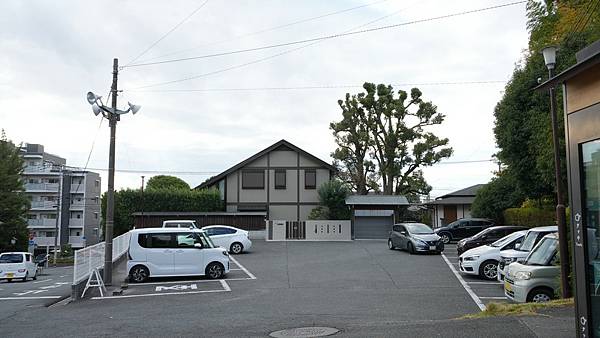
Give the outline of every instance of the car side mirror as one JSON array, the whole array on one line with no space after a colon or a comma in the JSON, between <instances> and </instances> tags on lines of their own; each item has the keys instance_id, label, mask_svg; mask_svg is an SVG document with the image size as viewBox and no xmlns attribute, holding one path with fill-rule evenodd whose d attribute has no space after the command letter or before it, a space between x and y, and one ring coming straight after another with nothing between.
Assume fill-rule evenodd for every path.
<instances>
[{"instance_id":1,"label":"car side mirror","mask_svg":"<svg viewBox=\"0 0 600 338\"><path fill-rule=\"evenodd\" d=\"M196 243L195 242L194 247L198 249L202 249L203 248L201 243Z\"/></svg>"},{"instance_id":2,"label":"car side mirror","mask_svg":"<svg viewBox=\"0 0 600 338\"><path fill-rule=\"evenodd\" d=\"M521 243L516 243L514 247L515 249L519 249L521 247Z\"/></svg>"},{"instance_id":3,"label":"car side mirror","mask_svg":"<svg viewBox=\"0 0 600 338\"><path fill-rule=\"evenodd\" d=\"M400 234L405 235L407 235L407 231L401 231Z\"/></svg>"},{"instance_id":4,"label":"car side mirror","mask_svg":"<svg viewBox=\"0 0 600 338\"><path fill-rule=\"evenodd\" d=\"M482 235L481 238L483 240L487 239L489 237L486 235Z\"/></svg>"}]
</instances>

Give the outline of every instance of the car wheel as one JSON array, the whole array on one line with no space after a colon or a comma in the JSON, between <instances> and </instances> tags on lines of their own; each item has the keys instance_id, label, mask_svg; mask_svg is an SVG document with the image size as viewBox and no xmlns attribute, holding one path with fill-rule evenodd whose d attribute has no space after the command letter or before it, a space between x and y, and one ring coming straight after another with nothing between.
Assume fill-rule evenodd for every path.
<instances>
[{"instance_id":1,"label":"car wheel","mask_svg":"<svg viewBox=\"0 0 600 338\"><path fill-rule=\"evenodd\" d=\"M448 244L449 243L451 239L449 234L447 233L442 233L438 235L440 236L442 241L444 244Z\"/></svg>"},{"instance_id":2,"label":"car wheel","mask_svg":"<svg viewBox=\"0 0 600 338\"><path fill-rule=\"evenodd\" d=\"M37 269L33 277L32 276L32 280L35 280L33 281L37 280Z\"/></svg>"},{"instance_id":3,"label":"car wheel","mask_svg":"<svg viewBox=\"0 0 600 338\"><path fill-rule=\"evenodd\" d=\"M146 267L141 265L138 265L133 267L130 271L129 277L130 281L137 283L141 283L147 281L149 277L149 271Z\"/></svg>"},{"instance_id":4,"label":"car wheel","mask_svg":"<svg viewBox=\"0 0 600 338\"><path fill-rule=\"evenodd\" d=\"M527 302L530 302L541 303L550 301L553 297L553 293L548 289L544 288L539 288L532 290L529 294L527 298Z\"/></svg>"},{"instance_id":5,"label":"car wheel","mask_svg":"<svg viewBox=\"0 0 600 338\"><path fill-rule=\"evenodd\" d=\"M230 247L230 252L234 254L240 254L243 250L243 246L241 243L237 242L233 243L232 243Z\"/></svg>"},{"instance_id":6,"label":"car wheel","mask_svg":"<svg viewBox=\"0 0 600 338\"><path fill-rule=\"evenodd\" d=\"M27 271L25 276L23 277L22 281L25 282L27 281L28 277L28 271Z\"/></svg>"},{"instance_id":7,"label":"car wheel","mask_svg":"<svg viewBox=\"0 0 600 338\"><path fill-rule=\"evenodd\" d=\"M497 280L498 268L498 262L491 260L487 260L480 265L479 272L479 276L480 276L485 279L490 280Z\"/></svg>"},{"instance_id":8,"label":"car wheel","mask_svg":"<svg viewBox=\"0 0 600 338\"><path fill-rule=\"evenodd\" d=\"M410 254L415 254L415 250L413 244L409 242L407 245L407 249Z\"/></svg>"},{"instance_id":9,"label":"car wheel","mask_svg":"<svg viewBox=\"0 0 600 338\"><path fill-rule=\"evenodd\" d=\"M224 273L224 269L223 265L217 262L213 262L208 265L205 272L209 279L218 279L223 277Z\"/></svg>"},{"instance_id":10,"label":"car wheel","mask_svg":"<svg viewBox=\"0 0 600 338\"><path fill-rule=\"evenodd\" d=\"M388 239L388 247L390 250L394 250L395 248L391 239Z\"/></svg>"}]
</instances>

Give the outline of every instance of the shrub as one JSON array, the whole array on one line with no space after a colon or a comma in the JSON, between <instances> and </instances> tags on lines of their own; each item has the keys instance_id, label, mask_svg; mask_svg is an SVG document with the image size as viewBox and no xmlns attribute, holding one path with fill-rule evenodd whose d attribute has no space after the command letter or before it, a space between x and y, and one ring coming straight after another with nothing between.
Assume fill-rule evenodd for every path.
<instances>
[{"instance_id":1,"label":"shrub","mask_svg":"<svg viewBox=\"0 0 600 338\"><path fill-rule=\"evenodd\" d=\"M471 210L474 217L479 217L492 219L498 224L503 224L505 221L503 217L503 211L508 208L512 208L520 206L525 198L518 188L515 179L507 173L504 173L499 176L494 178L487 184L480 189L478 191Z\"/></svg>"},{"instance_id":2,"label":"shrub","mask_svg":"<svg viewBox=\"0 0 600 338\"><path fill-rule=\"evenodd\" d=\"M193 190L151 190L143 192L143 196L141 190L125 189L115 192L114 227L114 236L117 236L130 230L133 225L133 213L141 211L154 212L166 211L181 212L202 212L223 211L223 205L219 191L215 189ZM106 216L106 194L102 195L102 225L104 228Z\"/></svg>"},{"instance_id":3,"label":"shrub","mask_svg":"<svg viewBox=\"0 0 600 338\"><path fill-rule=\"evenodd\" d=\"M521 225L529 227L546 226L555 224L555 211L550 209L528 208L511 208L505 210L503 214L504 218L506 224L512 224Z\"/></svg>"},{"instance_id":4,"label":"shrub","mask_svg":"<svg viewBox=\"0 0 600 338\"><path fill-rule=\"evenodd\" d=\"M331 180L321 185L318 190L319 200L321 205L313 209L310 214L309 219L350 220L350 209L345 202L346 197L349 195L350 191L345 184L338 180Z\"/></svg>"}]
</instances>

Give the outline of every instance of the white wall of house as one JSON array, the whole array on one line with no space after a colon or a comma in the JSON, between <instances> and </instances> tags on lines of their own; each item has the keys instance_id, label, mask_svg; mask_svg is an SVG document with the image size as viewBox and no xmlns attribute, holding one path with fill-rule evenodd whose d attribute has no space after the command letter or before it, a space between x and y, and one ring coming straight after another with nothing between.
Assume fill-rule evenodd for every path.
<instances>
[{"instance_id":1,"label":"white wall of house","mask_svg":"<svg viewBox=\"0 0 600 338\"><path fill-rule=\"evenodd\" d=\"M471 218L471 204L458 204L454 206L456 206L456 210L457 219L466 218ZM444 212L444 205L436 205L435 208L434 218L434 222L433 226L437 228L443 226Z\"/></svg>"}]
</instances>

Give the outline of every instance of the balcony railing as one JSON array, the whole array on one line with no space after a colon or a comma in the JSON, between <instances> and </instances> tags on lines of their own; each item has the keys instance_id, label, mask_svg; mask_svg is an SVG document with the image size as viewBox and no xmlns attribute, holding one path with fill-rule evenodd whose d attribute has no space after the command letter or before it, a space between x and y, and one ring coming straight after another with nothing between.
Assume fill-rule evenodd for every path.
<instances>
[{"instance_id":1,"label":"balcony railing","mask_svg":"<svg viewBox=\"0 0 600 338\"><path fill-rule=\"evenodd\" d=\"M57 183L26 183L25 186L26 191L43 191L58 192L58 188L59 184Z\"/></svg>"},{"instance_id":2,"label":"balcony railing","mask_svg":"<svg viewBox=\"0 0 600 338\"><path fill-rule=\"evenodd\" d=\"M55 243L54 244L55 237L36 237L35 239L34 237L34 242L39 246L49 246L53 247Z\"/></svg>"},{"instance_id":3,"label":"balcony railing","mask_svg":"<svg viewBox=\"0 0 600 338\"><path fill-rule=\"evenodd\" d=\"M56 209L57 202L51 201L32 201L31 204L31 209Z\"/></svg>"},{"instance_id":4,"label":"balcony railing","mask_svg":"<svg viewBox=\"0 0 600 338\"><path fill-rule=\"evenodd\" d=\"M81 236L69 236L69 245L70 243L72 247L84 247L85 245L85 239Z\"/></svg>"},{"instance_id":5,"label":"balcony railing","mask_svg":"<svg viewBox=\"0 0 600 338\"><path fill-rule=\"evenodd\" d=\"M83 201L81 202L75 202L71 204L70 203L70 208L73 209L83 209L85 207L85 203Z\"/></svg>"},{"instance_id":6,"label":"balcony railing","mask_svg":"<svg viewBox=\"0 0 600 338\"><path fill-rule=\"evenodd\" d=\"M71 193L84 193L86 188L84 183L79 184L77 183L73 184L71 184Z\"/></svg>"},{"instance_id":7,"label":"balcony railing","mask_svg":"<svg viewBox=\"0 0 600 338\"><path fill-rule=\"evenodd\" d=\"M70 218L69 221L69 226L74 227L83 227L84 225L83 218Z\"/></svg>"},{"instance_id":8,"label":"balcony railing","mask_svg":"<svg viewBox=\"0 0 600 338\"><path fill-rule=\"evenodd\" d=\"M48 166L25 166L24 168L24 172L29 173L60 173L60 171L56 168L55 168Z\"/></svg>"},{"instance_id":9,"label":"balcony railing","mask_svg":"<svg viewBox=\"0 0 600 338\"><path fill-rule=\"evenodd\" d=\"M33 227L55 227L56 225L56 219L43 218L41 219L28 219L28 226Z\"/></svg>"}]
</instances>

